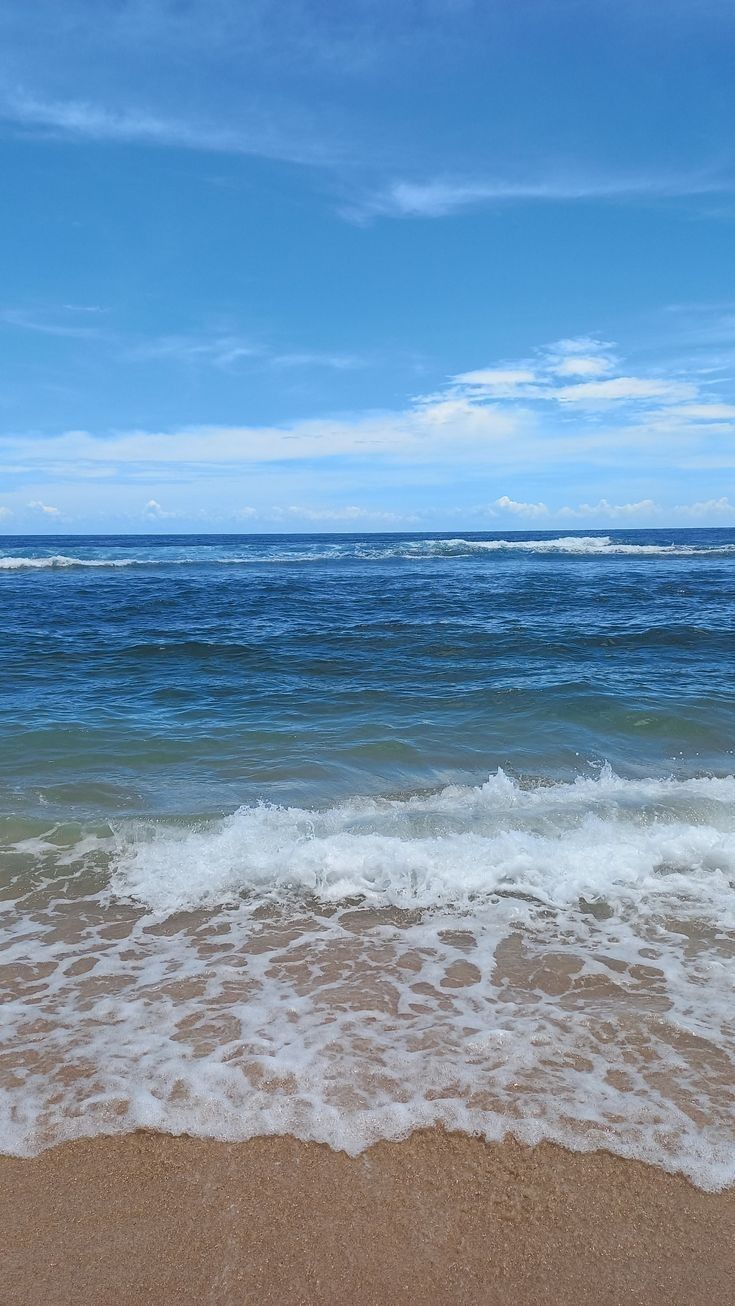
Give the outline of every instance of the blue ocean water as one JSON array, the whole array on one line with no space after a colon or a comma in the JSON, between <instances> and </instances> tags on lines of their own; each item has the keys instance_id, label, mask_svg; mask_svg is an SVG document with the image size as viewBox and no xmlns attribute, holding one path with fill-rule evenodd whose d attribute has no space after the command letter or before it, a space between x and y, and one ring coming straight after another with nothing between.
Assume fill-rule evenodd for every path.
<instances>
[{"instance_id":1,"label":"blue ocean water","mask_svg":"<svg viewBox=\"0 0 735 1306\"><path fill-rule=\"evenodd\" d=\"M0 866L10 998L1 1076L0 1146L25 1153L74 1134L148 1126L226 1137L289 1131L353 1150L425 1123L610 1148L682 1170L710 1188L735 1179L733 977L735 926L735 530L622 531L516 534L3 538L0 548Z\"/></svg>"},{"instance_id":2,"label":"blue ocean water","mask_svg":"<svg viewBox=\"0 0 735 1306\"><path fill-rule=\"evenodd\" d=\"M607 761L623 775L718 773L731 771L735 739L735 532L722 530L559 535L375 536L5 538L0 555L2 752L0 766L3 808L33 813L41 800L62 814L117 811L200 813L258 800L321 802L349 793L398 791L457 780L476 782L498 766L559 780Z\"/></svg>"}]
</instances>

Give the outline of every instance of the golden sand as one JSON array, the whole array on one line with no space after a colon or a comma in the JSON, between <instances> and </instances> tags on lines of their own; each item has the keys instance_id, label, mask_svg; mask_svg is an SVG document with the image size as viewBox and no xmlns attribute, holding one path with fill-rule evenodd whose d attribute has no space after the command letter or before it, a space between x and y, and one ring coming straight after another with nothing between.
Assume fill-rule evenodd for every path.
<instances>
[{"instance_id":1,"label":"golden sand","mask_svg":"<svg viewBox=\"0 0 735 1306\"><path fill-rule=\"evenodd\" d=\"M3 1263L0 1300L14 1306L135 1306L139 1303L427 1304L480 1303L484 1306L589 1305L724 1306L735 1299L735 1190L716 1195L701 1193L684 1179L603 1153L579 1155L548 1144L532 1149L510 1141L494 1146L463 1136L427 1130L401 1143L380 1143L355 1159L288 1138L225 1144L145 1133L65 1144L29 1161L0 1157Z\"/></svg>"}]
</instances>

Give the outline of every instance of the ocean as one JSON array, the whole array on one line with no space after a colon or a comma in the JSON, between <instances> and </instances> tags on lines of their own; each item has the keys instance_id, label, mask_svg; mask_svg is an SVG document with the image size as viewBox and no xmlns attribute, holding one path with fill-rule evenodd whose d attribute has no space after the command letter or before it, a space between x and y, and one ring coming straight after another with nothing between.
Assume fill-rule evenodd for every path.
<instances>
[{"instance_id":1,"label":"ocean","mask_svg":"<svg viewBox=\"0 0 735 1306\"><path fill-rule=\"evenodd\" d=\"M578 1150L603 1148L683 1173L708 1190L735 1183L735 530L580 533L4 538L0 542L0 891L4 1017L0 1034L0 1151L29 1156L63 1139L147 1129L225 1139L287 1133L353 1152L433 1124L490 1138L551 1139Z\"/></svg>"}]
</instances>

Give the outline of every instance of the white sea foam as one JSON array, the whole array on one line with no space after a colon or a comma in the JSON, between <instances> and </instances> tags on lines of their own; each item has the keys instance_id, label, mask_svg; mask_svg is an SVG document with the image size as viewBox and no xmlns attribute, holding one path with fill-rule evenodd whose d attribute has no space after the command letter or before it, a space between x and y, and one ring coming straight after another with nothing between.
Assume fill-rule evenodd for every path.
<instances>
[{"instance_id":1,"label":"white sea foam","mask_svg":"<svg viewBox=\"0 0 735 1306\"><path fill-rule=\"evenodd\" d=\"M651 543L643 544L624 542L609 536L578 536L570 535L529 540L509 538L484 540L462 538L408 542L396 547L402 556L421 555L425 556L490 552L514 552L550 554L657 556L693 556L715 554L729 554L735 552L735 546L728 544L718 546Z\"/></svg>"},{"instance_id":2,"label":"white sea foam","mask_svg":"<svg viewBox=\"0 0 735 1306\"><path fill-rule=\"evenodd\" d=\"M104 558L86 559L60 554L54 555L22 556L0 555L0 570L53 569L76 568L105 568L128 567L136 564L137 559Z\"/></svg>"},{"instance_id":3,"label":"white sea foam","mask_svg":"<svg viewBox=\"0 0 735 1306\"><path fill-rule=\"evenodd\" d=\"M733 969L735 930L735 778L621 779L605 768L599 776L564 784L521 784L499 771L484 784L392 799L359 798L322 810L259 806L192 827L122 824L109 835L53 830L15 846L11 855L26 867L7 913L7 965L11 980L3 1035L6 1057L0 1147L16 1153L32 1153L61 1138L140 1127L234 1139L286 1131L352 1152L434 1122L497 1139L508 1132L531 1142L547 1137L584 1150L601 1146L682 1172L707 1189L735 1183Z\"/></svg>"},{"instance_id":4,"label":"white sea foam","mask_svg":"<svg viewBox=\"0 0 735 1306\"><path fill-rule=\"evenodd\" d=\"M299 889L330 903L358 895L373 905L415 908L471 904L475 899L509 891L563 909L583 898L651 910L666 900L716 919L726 908L735 927L730 880L735 873L735 779L623 781L606 767L597 779L577 779L574 783L523 788L501 770L480 787L449 786L439 793L402 800L360 799L320 811L264 805L242 808L221 822L194 831L144 826L133 839L128 829L121 843L112 880L113 891L161 914L227 904L250 890L279 896Z\"/></svg>"},{"instance_id":5,"label":"white sea foam","mask_svg":"<svg viewBox=\"0 0 735 1306\"><path fill-rule=\"evenodd\" d=\"M353 559L361 561L424 560L509 553L588 556L600 558L620 556L643 557L686 557L731 556L735 554L735 544L712 545L673 543L630 543L608 536L577 536L571 535L527 540L514 538L490 539L445 538L407 539L398 537L394 540L362 538L358 540L318 542L297 548L283 548L282 544L254 543L238 546L241 551L222 554L211 545L190 546L176 553L175 546L152 550L144 556L118 557L81 557L63 554L30 556L0 555L0 572L30 569L117 568L164 566L202 566L332 562Z\"/></svg>"}]
</instances>

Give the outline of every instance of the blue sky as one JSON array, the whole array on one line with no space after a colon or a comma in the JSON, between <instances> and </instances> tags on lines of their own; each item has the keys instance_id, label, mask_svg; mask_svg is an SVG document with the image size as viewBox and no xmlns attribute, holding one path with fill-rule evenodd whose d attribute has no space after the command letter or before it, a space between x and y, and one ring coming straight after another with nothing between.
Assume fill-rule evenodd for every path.
<instances>
[{"instance_id":1,"label":"blue sky","mask_svg":"<svg viewBox=\"0 0 735 1306\"><path fill-rule=\"evenodd\" d=\"M727 0L193 0L0 0L0 531L15 532L577 528L640 525L735 525L735 7Z\"/></svg>"}]
</instances>

